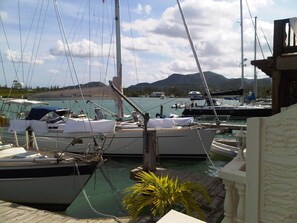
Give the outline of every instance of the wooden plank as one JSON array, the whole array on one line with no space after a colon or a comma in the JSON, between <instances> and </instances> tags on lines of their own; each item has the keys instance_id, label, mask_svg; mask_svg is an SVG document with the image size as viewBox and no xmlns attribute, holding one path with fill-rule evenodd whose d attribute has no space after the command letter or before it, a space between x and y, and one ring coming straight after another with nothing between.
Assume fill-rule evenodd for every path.
<instances>
[{"instance_id":1,"label":"wooden plank","mask_svg":"<svg viewBox=\"0 0 297 223\"><path fill-rule=\"evenodd\" d=\"M29 207L11 203L3 201L0 201L0 216L1 222L10 223L38 223L42 222L43 223L61 222L66 223L103 223L112 223L116 221L112 219L79 219L66 216L56 213L43 210L40 210ZM120 217L121 222L127 223L131 220L127 217Z\"/></svg>"},{"instance_id":2,"label":"wooden plank","mask_svg":"<svg viewBox=\"0 0 297 223\"><path fill-rule=\"evenodd\" d=\"M198 183L204 187L209 193L212 198L211 204L207 204L202 198L202 196L197 195L197 200L201 205L201 207L204 211L206 215L206 222L210 223L214 223L221 222L224 216L224 205L225 191L224 186L221 179L217 177L213 177L206 174L200 173L195 173L187 171L177 171L172 169L170 170L161 170L163 171L155 174L158 175L168 175L169 177L173 177L183 181L188 181Z\"/></svg>"}]
</instances>

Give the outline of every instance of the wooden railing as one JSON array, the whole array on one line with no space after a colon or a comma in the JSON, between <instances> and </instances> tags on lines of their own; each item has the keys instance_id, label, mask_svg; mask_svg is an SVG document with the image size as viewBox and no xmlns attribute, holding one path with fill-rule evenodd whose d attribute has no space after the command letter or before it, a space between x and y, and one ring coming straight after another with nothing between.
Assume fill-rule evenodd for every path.
<instances>
[{"instance_id":1,"label":"wooden railing","mask_svg":"<svg viewBox=\"0 0 297 223\"><path fill-rule=\"evenodd\" d=\"M273 52L274 56L279 56L283 54L293 53L297 53L297 39L296 34L292 28L291 24L290 23L290 19L285 19L281 20L278 20L274 21L274 43Z\"/></svg>"}]
</instances>

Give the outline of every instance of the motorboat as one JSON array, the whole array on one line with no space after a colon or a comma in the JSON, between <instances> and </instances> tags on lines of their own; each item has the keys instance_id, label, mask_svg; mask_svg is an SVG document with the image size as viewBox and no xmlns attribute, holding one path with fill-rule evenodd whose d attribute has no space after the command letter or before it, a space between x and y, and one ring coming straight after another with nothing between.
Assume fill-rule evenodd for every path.
<instances>
[{"instance_id":1,"label":"motorboat","mask_svg":"<svg viewBox=\"0 0 297 223\"><path fill-rule=\"evenodd\" d=\"M230 120L244 120L250 117L264 117L271 116L272 112L272 107L268 105L267 106L263 105L251 104L246 103L244 104L236 104L234 105L222 103L222 99L211 98L214 106L213 108L209 100L210 99L206 98L202 100L192 100L190 104L189 102L182 113L182 116L186 116L186 117L190 116L194 117L213 116L215 110L218 116L228 116Z\"/></svg>"},{"instance_id":2,"label":"motorboat","mask_svg":"<svg viewBox=\"0 0 297 223\"><path fill-rule=\"evenodd\" d=\"M92 175L96 170L100 162L103 162L101 155L80 155L68 153L56 153L58 152L39 150L40 151L26 149L20 146L15 146L11 144L0 145L0 200L29 206L53 211L64 211L74 200L88 182Z\"/></svg>"},{"instance_id":3,"label":"motorboat","mask_svg":"<svg viewBox=\"0 0 297 223\"><path fill-rule=\"evenodd\" d=\"M204 98L203 95L199 92L201 91L191 91L188 93L188 98L189 96L190 100L199 100Z\"/></svg>"}]
</instances>

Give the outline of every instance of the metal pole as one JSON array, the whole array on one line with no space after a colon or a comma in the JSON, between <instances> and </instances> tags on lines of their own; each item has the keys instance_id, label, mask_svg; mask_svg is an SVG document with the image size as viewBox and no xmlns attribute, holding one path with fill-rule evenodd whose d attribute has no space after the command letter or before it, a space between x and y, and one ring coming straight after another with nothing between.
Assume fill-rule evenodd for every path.
<instances>
[{"instance_id":1,"label":"metal pole","mask_svg":"<svg viewBox=\"0 0 297 223\"><path fill-rule=\"evenodd\" d=\"M257 45L257 17L255 17L255 28L254 26L255 31L254 44L254 61L256 61ZM257 99L257 78L256 67L254 64L254 93Z\"/></svg>"},{"instance_id":2,"label":"metal pole","mask_svg":"<svg viewBox=\"0 0 297 223\"><path fill-rule=\"evenodd\" d=\"M242 4L242 0L240 0L240 18L241 34L241 87L243 90L244 86L244 59L243 46L244 48L243 43L243 19Z\"/></svg>"},{"instance_id":3,"label":"metal pole","mask_svg":"<svg viewBox=\"0 0 297 223\"><path fill-rule=\"evenodd\" d=\"M115 3L115 15L116 33L116 63L117 75L117 79L116 84L121 93L123 93L122 78L122 72L121 53L121 42L120 23L120 0L116 0ZM122 118L123 116L123 100L122 98L118 98L117 100L118 114L118 118Z\"/></svg>"},{"instance_id":4,"label":"metal pole","mask_svg":"<svg viewBox=\"0 0 297 223\"><path fill-rule=\"evenodd\" d=\"M181 15L183 22L188 38L190 44L195 60L196 64L201 76L201 78L203 82L205 90L210 101L211 105L212 106L216 121L217 124L220 124L220 120L219 119L214 106L210 93L205 77L198 59L197 53L192 40L191 35L188 28L183 12L181 6L179 2L179 0L177 0L177 2Z\"/></svg>"}]
</instances>

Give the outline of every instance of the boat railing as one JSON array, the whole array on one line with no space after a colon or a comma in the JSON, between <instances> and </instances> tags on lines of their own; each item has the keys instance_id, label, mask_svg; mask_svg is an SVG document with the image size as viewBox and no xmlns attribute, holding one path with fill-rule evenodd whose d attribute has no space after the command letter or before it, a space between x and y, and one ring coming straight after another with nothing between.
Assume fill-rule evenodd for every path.
<instances>
[{"instance_id":1,"label":"boat railing","mask_svg":"<svg viewBox=\"0 0 297 223\"><path fill-rule=\"evenodd\" d=\"M274 21L274 30L275 28L274 35L274 42L273 51L274 57L282 55L282 54L297 53L297 39L296 34L293 29L292 22L295 18L291 18L293 19L288 19L278 20Z\"/></svg>"}]
</instances>

